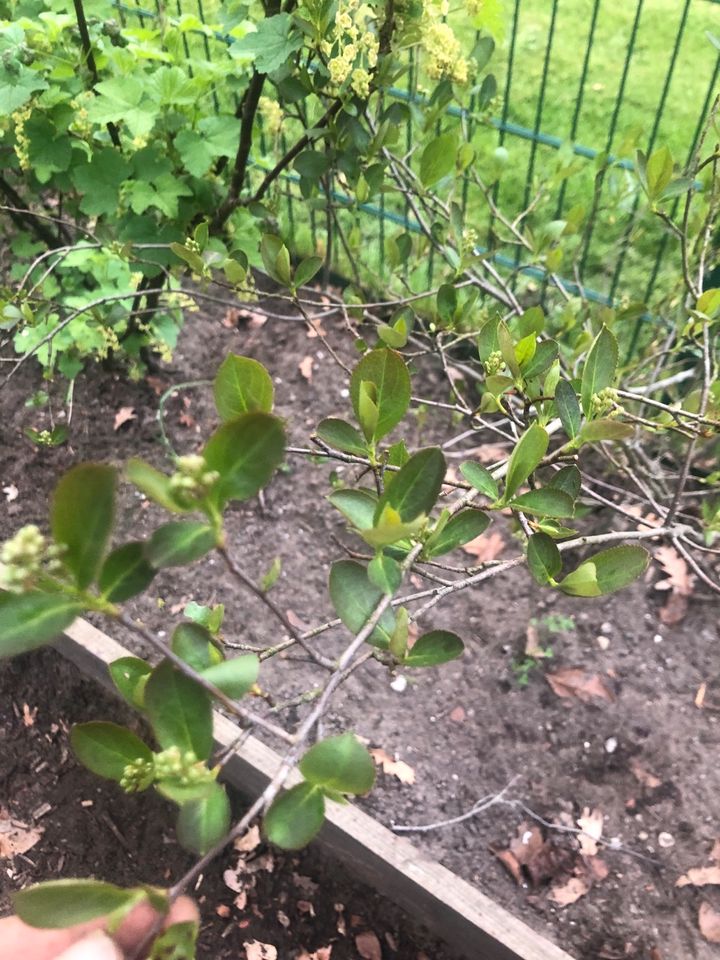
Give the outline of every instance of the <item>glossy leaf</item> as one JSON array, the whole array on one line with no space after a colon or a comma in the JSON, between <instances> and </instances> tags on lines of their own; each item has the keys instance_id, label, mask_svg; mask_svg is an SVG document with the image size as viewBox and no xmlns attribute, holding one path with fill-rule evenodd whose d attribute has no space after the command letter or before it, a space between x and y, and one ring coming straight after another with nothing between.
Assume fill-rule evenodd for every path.
<instances>
[{"instance_id":1,"label":"glossy leaf","mask_svg":"<svg viewBox=\"0 0 720 960\"><path fill-rule=\"evenodd\" d=\"M529 514L554 518L563 518L572 517L574 513L574 504L572 499L566 492L550 487L546 487L527 492L510 501L509 505L513 508Z\"/></svg>"},{"instance_id":2,"label":"glossy leaf","mask_svg":"<svg viewBox=\"0 0 720 960\"><path fill-rule=\"evenodd\" d=\"M612 593L627 586L644 573L649 561L649 554L643 547L631 545L623 545L604 550L582 563L559 583L561 591L571 595L585 597L596 597Z\"/></svg>"},{"instance_id":3,"label":"glossy leaf","mask_svg":"<svg viewBox=\"0 0 720 960\"><path fill-rule=\"evenodd\" d=\"M481 535L487 528L490 521L486 514L476 509L470 508L460 512L449 519L441 531L432 534L426 542L424 552L427 557L433 557L443 555Z\"/></svg>"},{"instance_id":4,"label":"glossy leaf","mask_svg":"<svg viewBox=\"0 0 720 960\"><path fill-rule=\"evenodd\" d=\"M269 841L282 849L295 850L305 846L319 833L324 821L325 803L322 790L312 784L305 782L291 788L277 798L268 809L263 822L264 831Z\"/></svg>"},{"instance_id":5,"label":"glossy leaf","mask_svg":"<svg viewBox=\"0 0 720 960\"><path fill-rule=\"evenodd\" d=\"M592 345L584 365L581 386L581 403L583 411L586 417L590 417L592 413L592 397L602 390L613 385L618 359L618 347L616 339L607 327L603 326Z\"/></svg>"},{"instance_id":6,"label":"glossy leaf","mask_svg":"<svg viewBox=\"0 0 720 960\"><path fill-rule=\"evenodd\" d=\"M203 677L214 685L224 693L234 699L239 699L249 692L258 680L260 662L256 654L245 654L218 663L202 671Z\"/></svg>"},{"instance_id":7,"label":"glossy leaf","mask_svg":"<svg viewBox=\"0 0 720 960\"><path fill-rule=\"evenodd\" d=\"M138 709L142 709L144 702L144 689L152 670L151 666L145 661L136 657L129 656L118 659L109 664L108 669L112 680L119 692L130 705Z\"/></svg>"},{"instance_id":8,"label":"glossy leaf","mask_svg":"<svg viewBox=\"0 0 720 960\"><path fill-rule=\"evenodd\" d=\"M517 490L528 478L537 467L545 455L549 442L549 436L544 428L535 423L522 435L515 447L509 461L505 483L504 499L507 500L513 496Z\"/></svg>"},{"instance_id":9,"label":"glossy leaf","mask_svg":"<svg viewBox=\"0 0 720 960\"><path fill-rule=\"evenodd\" d=\"M439 447L431 447L414 454L392 479L379 499L375 512L374 521L378 522L387 506L396 511L402 523L409 523L420 516L429 514L437 501L445 474L447 464Z\"/></svg>"},{"instance_id":10,"label":"glossy leaf","mask_svg":"<svg viewBox=\"0 0 720 960\"><path fill-rule=\"evenodd\" d=\"M353 370L350 382L350 392L352 404L357 418L361 422L360 410L361 386L363 382L373 383L375 390L375 402L378 411L377 422L371 438L376 441L381 439L386 435L401 421L409 406L411 391L410 376L404 361L399 354L387 348L379 348L366 353Z\"/></svg>"},{"instance_id":11,"label":"glossy leaf","mask_svg":"<svg viewBox=\"0 0 720 960\"><path fill-rule=\"evenodd\" d=\"M182 752L193 751L199 760L203 760L209 757L212 747L212 712L210 696L197 683L180 673L169 661L164 660L154 670L145 687L144 706L155 735L162 748L177 746Z\"/></svg>"},{"instance_id":12,"label":"glossy leaf","mask_svg":"<svg viewBox=\"0 0 720 960\"><path fill-rule=\"evenodd\" d=\"M52 534L55 542L65 547L61 561L73 574L78 587L83 590L95 580L107 548L114 520L117 473L113 467L101 464L85 463L74 467L62 476L56 487L52 499L50 518Z\"/></svg>"},{"instance_id":13,"label":"glossy leaf","mask_svg":"<svg viewBox=\"0 0 720 960\"><path fill-rule=\"evenodd\" d=\"M126 465L125 470L127 478L149 499L170 512L179 514L189 512L188 508L178 504L173 497L170 485L169 477L159 471L139 458L131 458Z\"/></svg>"},{"instance_id":14,"label":"glossy leaf","mask_svg":"<svg viewBox=\"0 0 720 960\"><path fill-rule=\"evenodd\" d=\"M222 659L222 654L213 641L212 636L207 628L196 622L180 623L173 632L171 640L171 648L173 652L199 673L219 663Z\"/></svg>"},{"instance_id":15,"label":"glossy leaf","mask_svg":"<svg viewBox=\"0 0 720 960\"><path fill-rule=\"evenodd\" d=\"M562 559L559 551L553 539L545 533L540 532L532 534L528 541L527 552L528 566L533 577L539 585L544 585L556 579L562 569Z\"/></svg>"},{"instance_id":16,"label":"glossy leaf","mask_svg":"<svg viewBox=\"0 0 720 960\"><path fill-rule=\"evenodd\" d=\"M119 782L122 778L127 765L137 760L152 761L152 753L149 747L129 729L110 722L94 721L73 726L70 736L71 745L77 757L83 765L98 776Z\"/></svg>"},{"instance_id":17,"label":"glossy leaf","mask_svg":"<svg viewBox=\"0 0 720 960\"><path fill-rule=\"evenodd\" d=\"M378 500L376 494L371 491L358 489L356 490L344 490L336 491L328 497L329 501L359 530L371 528Z\"/></svg>"},{"instance_id":18,"label":"glossy leaf","mask_svg":"<svg viewBox=\"0 0 720 960\"><path fill-rule=\"evenodd\" d=\"M375 771L373 762L368 752L353 733L345 733L319 741L305 753L299 764L300 771L307 781L323 789L344 794L362 795L370 791L375 781Z\"/></svg>"},{"instance_id":19,"label":"glossy leaf","mask_svg":"<svg viewBox=\"0 0 720 960\"><path fill-rule=\"evenodd\" d=\"M386 506L377 522L375 522L372 528L359 531L364 540L375 549L407 541L420 533L426 524L424 515L408 523L403 523L400 519L399 514L392 507Z\"/></svg>"},{"instance_id":20,"label":"glossy leaf","mask_svg":"<svg viewBox=\"0 0 720 960\"><path fill-rule=\"evenodd\" d=\"M353 560L342 560L333 564L330 572L329 587L332 604L343 623L353 634L358 634L374 611L383 596L383 592L370 582L365 567ZM394 629L395 619L389 607L383 614L368 640L370 644L386 649Z\"/></svg>"},{"instance_id":21,"label":"glossy leaf","mask_svg":"<svg viewBox=\"0 0 720 960\"><path fill-rule=\"evenodd\" d=\"M575 390L567 380L561 379L556 386L554 398L556 410L566 434L570 439L574 439L580 431L581 417L580 407Z\"/></svg>"},{"instance_id":22,"label":"glossy leaf","mask_svg":"<svg viewBox=\"0 0 720 960\"><path fill-rule=\"evenodd\" d=\"M151 566L158 569L184 565L192 563L203 557L217 545L217 533L209 524L199 521L174 521L163 525L156 530L145 546L145 557Z\"/></svg>"},{"instance_id":23,"label":"glossy leaf","mask_svg":"<svg viewBox=\"0 0 720 960\"><path fill-rule=\"evenodd\" d=\"M628 439L634 435L635 429L632 424L606 418L601 418L596 420L586 422L580 430L579 439L581 443L591 443L605 441L619 441Z\"/></svg>"},{"instance_id":24,"label":"glossy leaf","mask_svg":"<svg viewBox=\"0 0 720 960\"><path fill-rule=\"evenodd\" d=\"M367 570L370 581L386 594L391 595L399 588L402 578L402 574L400 566L396 560L382 552L377 554L369 564Z\"/></svg>"},{"instance_id":25,"label":"glossy leaf","mask_svg":"<svg viewBox=\"0 0 720 960\"><path fill-rule=\"evenodd\" d=\"M39 647L53 640L81 614L85 608L83 604L63 594L48 594L37 591L32 591L24 594L0 593L0 658L14 656Z\"/></svg>"},{"instance_id":26,"label":"glossy leaf","mask_svg":"<svg viewBox=\"0 0 720 960\"><path fill-rule=\"evenodd\" d=\"M13 903L16 915L29 926L45 929L64 929L102 917L119 910L138 899L138 889L123 889L114 885L95 880L62 879L44 882L17 892L13 896Z\"/></svg>"},{"instance_id":27,"label":"glossy leaf","mask_svg":"<svg viewBox=\"0 0 720 960\"><path fill-rule=\"evenodd\" d=\"M257 361L247 357L231 354L223 362L217 372L213 385L216 408L221 419L226 421L246 413L258 411L268 413L273 409L274 389L271 377L263 365Z\"/></svg>"},{"instance_id":28,"label":"glossy leaf","mask_svg":"<svg viewBox=\"0 0 720 960\"><path fill-rule=\"evenodd\" d=\"M541 376L552 364L559 355L559 348L557 343L553 340L546 340L537 344L535 351L532 357L523 364L521 364L521 372L524 379L529 380L535 377Z\"/></svg>"},{"instance_id":29,"label":"glossy leaf","mask_svg":"<svg viewBox=\"0 0 720 960\"><path fill-rule=\"evenodd\" d=\"M335 418L327 418L320 422L316 430L317 436L331 447L349 453L361 456L367 456L367 445L359 431L349 423L341 419Z\"/></svg>"},{"instance_id":30,"label":"glossy leaf","mask_svg":"<svg viewBox=\"0 0 720 960\"><path fill-rule=\"evenodd\" d=\"M301 261L296 268L293 280L295 288L300 287L310 282L316 275L323 265L323 259L316 256L311 256Z\"/></svg>"},{"instance_id":31,"label":"glossy leaf","mask_svg":"<svg viewBox=\"0 0 720 960\"><path fill-rule=\"evenodd\" d=\"M182 805L177 822L177 833L179 842L185 849L200 855L204 855L225 837L230 828L231 810L226 790L219 783L214 783L208 794L200 799L187 802Z\"/></svg>"},{"instance_id":32,"label":"glossy leaf","mask_svg":"<svg viewBox=\"0 0 720 960\"><path fill-rule=\"evenodd\" d=\"M406 655L403 665L410 667L433 667L454 660L461 656L464 650L464 644L460 637L450 631L437 630L421 635Z\"/></svg>"},{"instance_id":33,"label":"glossy leaf","mask_svg":"<svg viewBox=\"0 0 720 960\"><path fill-rule=\"evenodd\" d=\"M499 498L499 489L497 484L490 471L480 464L473 461L468 461L461 464L460 471L465 480L469 483L476 489L487 496L493 502Z\"/></svg>"},{"instance_id":34,"label":"glossy leaf","mask_svg":"<svg viewBox=\"0 0 720 960\"><path fill-rule=\"evenodd\" d=\"M145 544L138 542L132 542L123 545L111 552L105 560L98 581L99 588L109 601L116 603L123 602L144 591L154 578L156 571L147 560L145 552Z\"/></svg>"},{"instance_id":35,"label":"glossy leaf","mask_svg":"<svg viewBox=\"0 0 720 960\"><path fill-rule=\"evenodd\" d=\"M207 780L194 783L184 784L176 780L165 780L154 783L154 789L164 797L180 806L190 802L200 800L207 797L214 792L216 785L215 780Z\"/></svg>"},{"instance_id":36,"label":"glossy leaf","mask_svg":"<svg viewBox=\"0 0 720 960\"><path fill-rule=\"evenodd\" d=\"M581 492L581 475L579 469L574 465L569 465L562 468L554 474L548 484L549 487L563 491L574 501L578 498Z\"/></svg>"},{"instance_id":37,"label":"glossy leaf","mask_svg":"<svg viewBox=\"0 0 720 960\"><path fill-rule=\"evenodd\" d=\"M204 456L210 470L216 470L221 476L210 496L221 506L228 500L246 500L256 495L268 482L283 458L285 446L285 434L279 419L267 413L255 412L245 414L227 422L212 435L204 450Z\"/></svg>"},{"instance_id":38,"label":"glossy leaf","mask_svg":"<svg viewBox=\"0 0 720 960\"><path fill-rule=\"evenodd\" d=\"M427 144L422 153L420 163L420 181L425 188L433 185L454 171L455 167L458 147L457 138L454 132L439 135Z\"/></svg>"}]
</instances>

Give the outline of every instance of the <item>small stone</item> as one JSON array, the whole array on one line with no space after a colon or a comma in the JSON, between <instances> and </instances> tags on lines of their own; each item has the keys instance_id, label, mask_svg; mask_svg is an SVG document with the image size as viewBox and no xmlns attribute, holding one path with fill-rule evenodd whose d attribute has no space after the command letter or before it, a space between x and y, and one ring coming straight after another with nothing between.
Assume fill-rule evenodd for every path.
<instances>
[{"instance_id":1,"label":"small stone","mask_svg":"<svg viewBox=\"0 0 720 960\"><path fill-rule=\"evenodd\" d=\"M675 842L675 838L670 833L666 832L661 832L658 836L658 845L662 848L666 849L674 846Z\"/></svg>"},{"instance_id":2,"label":"small stone","mask_svg":"<svg viewBox=\"0 0 720 960\"><path fill-rule=\"evenodd\" d=\"M606 621L602 623L600 629L602 634L611 634L613 631L613 627L611 623Z\"/></svg>"},{"instance_id":3,"label":"small stone","mask_svg":"<svg viewBox=\"0 0 720 960\"><path fill-rule=\"evenodd\" d=\"M658 644L663 642L663 636L659 634L655 634L653 638L654 643Z\"/></svg>"},{"instance_id":4,"label":"small stone","mask_svg":"<svg viewBox=\"0 0 720 960\"><path fill-rule=\"evenodd\" d=\"M643 841L647 840L649 836L647 832L645 831L640 831L638 834L638 839L642 841Z\"/></svg>"},{"instance_id":5,"label":"small stone","mask_svg":"<svg viewBox=\"0 0 720 960\"><path fill-rule=\"evenodd\" d=\"M596 641L601 650L605 651L609 648L610 644L610 640L607 636L599 635L596 639Z\"/></svg>"},{"instance_id":6,"label":"small stone","mask_svg":"<svg viewBox=\"0 0 720 960\"><path fill-rule=\"evenodd\" d=\"M583 746L585 750L589 750L591 748L591 744L589 741L585 741L583 744Z\"/></svg>"},{"instance_id":7,"label":"small stone","mask_svg":"<svg viewBox=\"0 0 720 960\"><path fill-rule=\"evenodd\" d=\"M616 737L609 737L605 742L605 749L607 753L611 754L615 752L618 745L618 741Z\"/></svg>"},{"instance_id":8,"label":"small stone","mask_svg":"<svg viewBox=\"0 0 720 960\"><path fill-rule=\"evenodd\" d=\"M404 692L407 686L407 681L406 677L402 675L398 675L395 679L391 681L390 685L393 690L399 693Z\"/></svg>"}]
</instances>

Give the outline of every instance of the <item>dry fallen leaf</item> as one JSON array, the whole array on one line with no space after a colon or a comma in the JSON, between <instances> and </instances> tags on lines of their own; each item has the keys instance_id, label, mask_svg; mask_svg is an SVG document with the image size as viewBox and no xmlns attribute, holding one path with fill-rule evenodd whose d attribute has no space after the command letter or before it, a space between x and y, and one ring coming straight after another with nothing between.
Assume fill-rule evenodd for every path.
<instances>
[{"instance_id":1,"label":"dry fallen leaf","mask_svg":"<svg viewBox=\"0 0 720 960\"><path fill-rule=\"evenodd\" d=\"M602 812L597 809L592 811L586 806L583 811L583 815L577 820L577 824L583 832L577 835L580 846L580 851L584 856L593 857L597 855L598 849L598 842L601 838L603 829L604 819Z\"/></svg>"},{"instance_id":2,"label":"dry fallen leaf","mask_svg":"<svg viewBox=\"0 0 720 960\"><path fill-rule=\"evenodd\" d=\"M473 555L478 563L482 563L491 561L497 558L505 548L506 544L501 534L496 531L489 534L482 534L478 537L462 546L462 550L467 553Z\"/></svg>"},{"instance_id":3,"label":"dry fallen leaf","mask_svg":"<svg viewBox=\"0 0 720 960\"><path fill-rule=\"evenodd\" d=\"M609 867L605 862L597 857L594 857L589 860L589 868L594 880L599 881L606 879L609 874Z\"/></svg>"},{"instance_id":4,"label":"dry fallen leaf","mask_svg":"<svg viewBox=\"0 0 720 960\"><path fill-rule=\"evenodd\" d=\"M575 902L581 897L588 893L591 885L589 881L586 877L571 877L563 884L553 887L548 895L548 899L552 901L561 907L566 906Z\"/></svg>"},{"instance_id":5,"label":"dry fallen leaf","mask_svg":"<svg viewBox=\"0 0 720 960\"><path fill-rule=\"evenodd\" d=\"M551 673L546 673L545 677L554 693L561 698L574 698L588 704L594 697L603 699L609 702L614 702L616 698L614 693L604 679L598 674L589 674L582 668L573 668L567 667Z\"/></svg>"},{"instance_id":6,"label":"dry fallen leaf","mask_svg":"<svg viewBox=\"0 0 720 960\"><path fill-rule=\"evenodd\" d=\"M552 652L547 646L543 647L540 641L540 637L537 627L534 623L528 623L526 630L526 634L525 655L536 659L540 659L552 656Z\"/></svg>"},{"instance_id":7,"label":"dry fallen leaf","mask_svg":"<svg viewBox=\"0 0 720 960\"><path fill-rule=\"evenodd\" d=\"M463 723L466 718L466 712L462 706L456 706L449 714L449 718L452 722L457 723Z\"/></svg>"},{"instance_id":8,"label":"dry fallen leaf","mask_svg":"<svg viewBox=\"0 0 720 960\"><path fill-rule=\"evenodd\" d=\"M228 918L231 914L231 910L226 904L220 904L216 907L215 911L218 916L222 918Z\"/></svg>"},{"instance_id":9,"label":"dry fallen leaf","mask_svg":"<svg viewBox=\"0 0 720 960\"><path fill-rule=\"evenodd\" d=\"M667 575L667 578L656 583L654 589L671 591L667 601L660 613L660 618L663 623L670 625L678 623L684 618L688 604L688 598L692 593L695 582L695 575L690 573L687 562L673 546L660 546L655 549L655 558Z\"/></svg>"},{"instance_id":10,"label":"dry fallen leaf","mask_svg":"<svg viewBox=\"0 0 720 960\"><path fill-rule=\"evenodd\" d=\"M321 319L319 317L309 318L307 325L307 337L310 338L324 337L327 335L327 331L323 328Z\"/></svg>"},{"instance_id":11,"label":"dry fallen leaf","mask_svg":"<svg viewBox=\"0 0 720 960\"><path fill-rule=\"evenodd\" d=\"M357 935L356 934L355 941L356 948L362 960L382 960L382 952L381 945L376 935L371 930Z\"/></svg>"},{"instance_id":12,"label":"dry fallen leaf","mask_svg":"<svg viewBox=\"0 0 720 960\"><path fill-rule=\"evenodd\" d=\"M380 747L369 751L376 765L381 766L383 772L391 776L395 776L401 783L408 784L416 783L415 770L403 761L396 761Z\"/></svg>"},{"instance_id":13,"label":"dry fallen leaf","mask_svg":"<svg viewBox=\"0 0 720 960\"><path fill-rule=\"evenodd\" d=\"M233 846L236 851L241 852L252 852L258 847L261 841L261 836L259 826L252 826L246 833L234 841Z\"/></svg>"},{"instance_id":14,"label":"dry fallen leaf","mask_svg":"<svg viewBox=\"0 0 720 960\"><path fill-rule=\"evenodd\" d=\"M23 723L25 727L33 727L38 711L38 707L34 707L32 711L27 703L23 703L22 711L23 715Z\"/></svg>"},{"instance_id":15,"label":"dry fallen leaf","mask_svg":"<svg viewBox=\"0 0 720 960\"><path fill-rule=\"evenodd\" d=\"M508 852L515 860L520 868L524 868L525 873L534 887L547 880L556 876L559 871L558 852L543 836L539 827L535 824L530 825L524 821L518 828L518 835L510 843ZM493 851L514 877L514 868L509 857L500 855Z\"/></svg>"},{"instance_id":16,"label":"dry fallen leaf","mask_svg":"<svg viewBox=\"0 0 720 960\"><path fill-rule=\"evenodd\" d=\"M313 378L313 372L314 358L308 355L303 358L298 365L299 371L304 379L311 383Z\"/></svg>"},{"instance_id":17,"label":"dry fallen leaf","mask_svg":"<svg viewBox=\"0 0 720 960\"><path fill-rule=\"evenodd\" d=\"M316 951L309 953L303 951L297 956L297 960L330 960L332 952L332 945L321 947Z\"/></svg>"},{"instance_id":18,"label":"dry fallen leaf","mask_svg":"<svg viewBox=\"0 0 720 960\"><path fill-rule=\"evenodd\" d=\"M490 845L490 850L493 854L502 864L508 871L518 885L522 884L522 877L521 866L517 859L511 851L507 849L499 849Z\"/></svg>"},{"instance_id":19,"label":"dry fallen leaf","mask_svg":"<svg viewBox=\"0 0 720 960\"><path fill-rule=\"evenodd\" d=\"M117 431L126 423L137 418L133 407L126 406L120 408L115 415L113 423L113 430Z\"/></svg>"},{"instance_id":20,"label":"dry fallen leaf","mask_svg":"<svg viewBox=\"0 0 720 960\"><path fill-rule=\"evenodd\" d=\"M702 682L697 690L696 695L694 701L695 706L699 709L703 708L707 691L707 682Z\"/></svg>"},{"instance_id":21,"label":"dry fallen leaf","mask_svg":"<svg viewBox=\"0 0 720 960\"><path fill-rule=\"evenodd\" d=\"M633 757L630 761L630 768L633 774L640 784L650 789L655 789L661 785L662 781L650 771L645 768L637 757Z\"/></svg>"},{"instance_id":22,"label":"dry fallen leaf","mask_svg":"<svg viewBox=\"0 0 720 960\"><path fill-rule=\"evenodd\" d=\"M712 862L720 862L720 839L716 839L713 845L713 847L710 853L709 858Z\"/></svg>"},{"instance_id":23,"label":"dry fallen leaf","mask_svg":"<svg viewBox=\"0 0 720 960\"><path fill-rule=\"evenodd\" d=\"M273 945L254 940L243 942L247 960L277 960L278 954L277 949Z\"/></svg>"},{"instance_id":24,"label":"dry fallen leaf","mask_svg":"<svg viewBox=\"0 0 720 960\"><path fill-rule=\"evenodd\" d=\"M10 483L2 488L2 491L5 496L5 498L8 503L12 502L18 498L19 493L18 489L14 484Z\"/></svg>"},{"instance_id":25,"label":"dry fallen leaf","mask_svg":"<svg viewBox=\"0 0 720 960\"><path fill-rule=\"evenodd\" d=\"M714 885L720 885L720 865L715 866L691 868L676 881L676 886L681 887L689 885L697 886Z\"/></svg>"},{"instance_id":26,"label":"dry fallen leaf","mask_svg":"<svg viewBox=\"0 0 720 960\"><path fill-rule=\"evenodd\" d=\"M39 841L44 829L31 827L1 816L7 811L0 811L0 860L10 858L28 851Z\"/></svg>"},{"instance_id":27,"label":"dry fallen leaf","mask_svg":"<svg viewBox=\"0 0 720 960\"><path fill-rule=\"evenodd\" d=\"M702 902L699 910L698 921L700 932L705 939L712 943L720 943L720 912L716 911L707 903Z\"/></svg>"}]
</instances>

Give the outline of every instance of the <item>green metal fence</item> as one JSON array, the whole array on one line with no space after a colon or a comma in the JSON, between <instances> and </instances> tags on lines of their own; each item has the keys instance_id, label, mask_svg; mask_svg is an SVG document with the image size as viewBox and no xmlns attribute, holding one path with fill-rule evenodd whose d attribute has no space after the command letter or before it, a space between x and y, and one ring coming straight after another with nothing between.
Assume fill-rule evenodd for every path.
<instances>
[{"instance_id":1,"label":"green metal fence","mask_svg":"<svg viewBox=\"0 0 720 960\"><path fill-rule=\"evenodd\" d=\"M445 128L462 123L482 159L500 144L510 152L509 172L496 188L494 198L502 211L514 217L532 203L539 185L552 176L559 158L575 157L578 168L571 179L559 182L537 203L536 211L547 219L561 219L571 210L583 207L584 224L571 258L562 267L563 282L570 292L581 292L589 299L608 304L621 297L652 304L667 288L665 268L677 242L642 213L634 178L628 177L636 147L649 152L661 143L668 143L680 165L691 158L717 88L720 56L709 34L720 35L720 0L503 0L506 29L491 63L498 87L497 110L478 111L476 95L466 109L450 108L442 122ZM297 177L290 173L283 184L287 200L283 216L300 243L324 250L333 269L348 276L353 265L343 246L344 230L356 225L356 213L336 181L330 179L324 186L332 201L330 213L306 204L297 191ZM387 271L387 244L397 232L418 233L421 229L406 204L383 197L379 202L361 205L364 267L381 275ZM542 289L547 279L539 268L524 265L519 247L513 257L498 251L495 219L480 193L467 178L461 194L465 221L476 229L484 248L516 282L528 277ZM168 16L191 13L208 23L208 0L172 0L172 5L138 0L115 3L124 22ZM391 93L401 100L420 101L420 70L410 54L406 86ZM207 58L223 57L226 38L219 34L186 38L185 43L202 43ZM407 152L413 149L414 127L408 123L405 139ZM428 279L441 267L429 257Z\"/></svg>"}]
</instances>

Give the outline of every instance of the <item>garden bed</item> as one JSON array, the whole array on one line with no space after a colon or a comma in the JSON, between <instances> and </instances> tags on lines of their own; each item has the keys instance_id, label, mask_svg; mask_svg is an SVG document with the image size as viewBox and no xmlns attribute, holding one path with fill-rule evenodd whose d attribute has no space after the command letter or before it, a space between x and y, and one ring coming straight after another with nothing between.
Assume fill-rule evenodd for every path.
<instances>
[{"instance_id":1,"label":"garden bed","mask_svg":"<svg viewBox=\"0 0 720 960\"><path fill-rule=\"evenodd\" d=\"M609 599L587 601L541 592L522 568L435 608L427 626L448 626L463 636L467 649L462 660L445 667L406 675L406 688L372 664L352 676L325 721L328 734L350 728L413 770L414 783L401 782L390 767L363 806L384 824L432 824L466 812L483 796L495 796L512 782L501 802L460 823L411 836L422 849L577 958L652 960L716 955L696 929L701 901L713 904L713 889L674 885L687 868L705 863L720 828L713 815L720 779L714 759L720 738L717 657L717 604L707 602L698 588L682 621L667 627L658 616L666 595L654 590L656 575ZM1 485L10 491L0 533L4 537L23 523L44 521L47 497L60 471L81 458L121 462L134 454L160 465L165 457L155 417L159 394L170 384L212 376L227 352L244 353L264 362L276 381L276 409L287 419L292 443L304 447L309 433L323 416L342 414L348 408L345 379L317 337L309 339L303 323L271 320L261 326L252 307L232 314L221 308L190 315L171 369L137 384L98 370L77 380L69 446L41 451L22 436L23 426L49 427L49 408L26 409L24 401L42 382L29 363L6 389ZM228 515L231 548L256 580L279 555L284 569L273 596L301 622L312 626L331 612L326 585L329 563L343 554L335 538L358 548L323 497L330 491L328 466L291 456L260 502L243 504ZM175 623L188 600L226 602L226 637L251 643L272 638L273 627L253 599L239 593L211 558L198 566L163 572L132 610L153 631L167 630L168 609ZM171 400L165 409L168 434L179 451L194 451L209 431L214 417L209 390L191 389ZM296 696L319 679L311 666L292 657L273 659L262 672L262 683L279 699ZM603 815L603 838L618 840L595 855L579 857L574 833L544 826L532 817L572 829L586 807ZM159 515L126 487L121 497L120 534L143 537ZM513 868L504 852L518 833L538 838L538 862L526 864L515 882L491 847ZM408 446L429 444L449 422L433 409L410 419ZM518 684L531 619L543 642L552 645L554 655L529 671L527 686ZM561 697L542 674L581 666L592 684ZM350 363L354 362L340 319L323 321L331 343ZM414 394L445 399L439 380L427 369L415 377ZM508 555L514 552L509 532L494 525L487 535ZM572 904L557 903L572 878L589 888ZM490 438L468 438L465 456L482 456ZM317 641L328 654L339 649L339 633ZM117 639L143 653L135 640L118 632ZM49 876L58 863L45 862ZM128 801L117 795L115 810Z\"/></svg>"}]
</instances>

